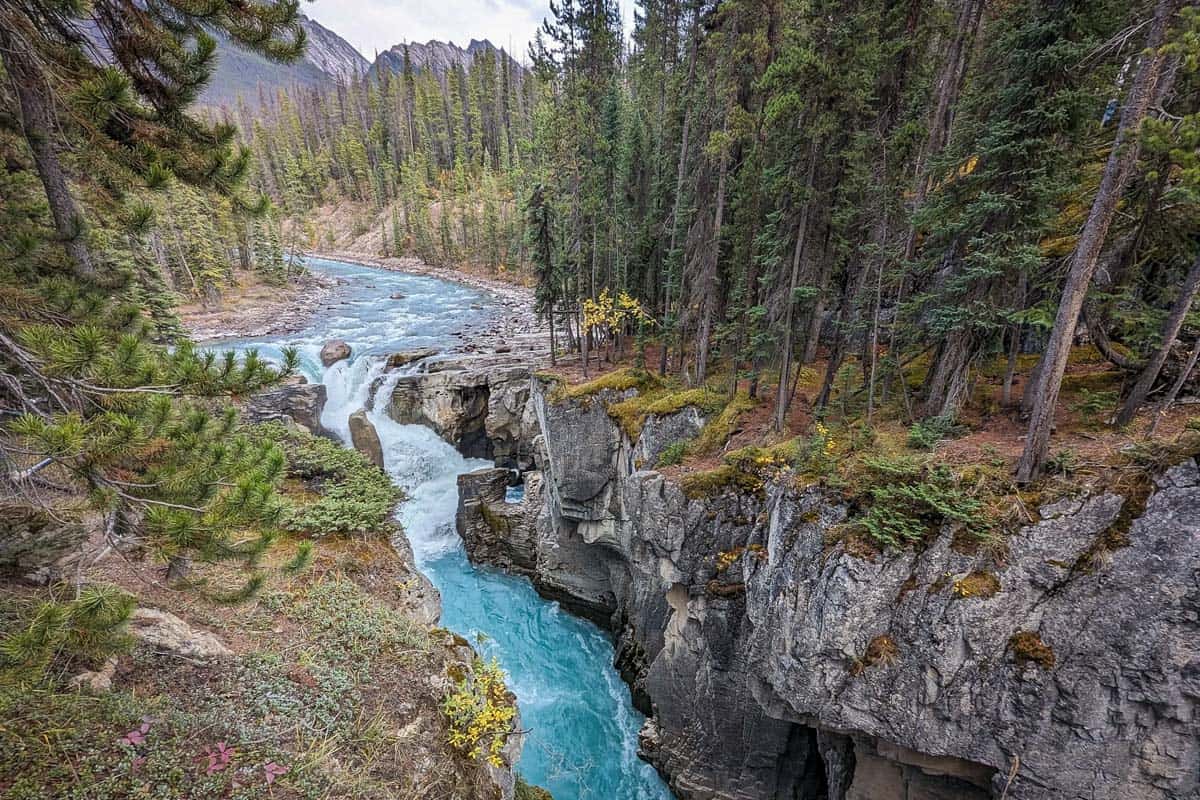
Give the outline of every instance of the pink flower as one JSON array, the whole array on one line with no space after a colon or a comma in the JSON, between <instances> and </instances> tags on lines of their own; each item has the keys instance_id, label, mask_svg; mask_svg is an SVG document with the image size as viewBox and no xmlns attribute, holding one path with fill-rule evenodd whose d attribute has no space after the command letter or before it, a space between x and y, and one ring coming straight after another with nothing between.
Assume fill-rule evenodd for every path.
<instances>
[{"instance_id":1,"label":"pink flower","mask_svg":"<svg viewBox=\"0 0 1200 800\"><path fill-rule=\"evenodd\" d=\"M142 725L137 729L129 732L118 740L119 744L130 746L135 746L143 744L146 740L146 735L150 730L150 721L143 721Z\"/></svg>"},{"instance_id":2,"label":"pink flower","mask_svg":"<svg viewBox=\"0 0 1200 800\"><path fill-rule=\"evenodd\" d=\"M231 762L233 757L236 753L234 748L227 747L225 741L220 741L213 747L206 748L204 755L208 760L206 774L210 774L224 770Z\"/></svg>"},{"instance_id":3,"label":"pink flower","mask_svg":"<svg viewBox=\"0 0 1200 800\"><path fill-rule=\"evenodd\" d=\"M264 769L267 785L271 786L277 777L284 775L288 772L288 768L278 765L275 761L271 761L264 764Z\"/></svg>"}]
</instances>

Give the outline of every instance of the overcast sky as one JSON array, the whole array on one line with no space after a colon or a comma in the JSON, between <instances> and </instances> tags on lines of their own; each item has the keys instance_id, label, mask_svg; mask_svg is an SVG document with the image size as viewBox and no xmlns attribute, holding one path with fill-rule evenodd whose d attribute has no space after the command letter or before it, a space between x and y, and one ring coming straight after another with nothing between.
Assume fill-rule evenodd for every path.
<instances>
[{"instance_id":1,"label":"overcast sky","mask_svg":"<svg viewBox=\"0 0 1200 800\"><path fill-rule=\"evenodd\" d=\"M472 39L490 39L495 45L509 49L519 61L526 55L528 42L549 12L549 0L316 0L302 3L301 11L341 36L357 48L369 59L403 41L422 42L432 39L452 41L463 47ZM630 12L623 7L623 13L628 19Z\"/></svg>"}]
</instances>

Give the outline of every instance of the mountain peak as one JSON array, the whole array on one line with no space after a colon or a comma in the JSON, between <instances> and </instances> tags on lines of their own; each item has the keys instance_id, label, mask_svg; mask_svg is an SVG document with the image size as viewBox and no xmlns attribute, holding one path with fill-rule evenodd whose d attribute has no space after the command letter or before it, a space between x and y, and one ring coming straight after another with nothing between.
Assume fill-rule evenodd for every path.
<instances>
[{"instance_id":1,"label":"mountain peak","mask_svg":"<svg viewBox=\"0 0 1200 800\"><path fill-rule=\"evenodd\" d=\"M428 70L438 74L445 74L456 64L468 67L477 55L488 52L502 52L488 39L479 39L471 38L465 49L451 41L432 39L423 43L417 42L399 43L379 54L370 69L370 74L377 74L384 69L395 74L402 72L404 67L404 54L406 49L413 68L419 71ZM510 67L521 69L521 65L509 56Z\"/></svg>"}]
</instances>

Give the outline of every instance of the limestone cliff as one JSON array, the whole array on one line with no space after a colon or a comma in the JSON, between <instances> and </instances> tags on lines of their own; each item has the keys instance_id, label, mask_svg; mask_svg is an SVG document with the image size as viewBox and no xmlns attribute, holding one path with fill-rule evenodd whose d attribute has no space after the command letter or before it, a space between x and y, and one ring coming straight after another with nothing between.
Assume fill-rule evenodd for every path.
<instances>
[{"instance_id":1,"label":"limestone cliff","mask_svg":"<svg viewBox=\"0 0 1200 800\"><path fill-rule=\"evenodd\" d=\"M539 590L611 628L618 638L618 662L641 708L652 715L643 733L643 750L682 798L880 800L966 799L1159 800L1200 797L1200 585L1200 472L1191 460L1163 474L1135 520L1122 497L1107 494L1064 501L1040 509L1040 520L1009 537L1005 557L959 552L945 533L919 550L891 550L869 559L853 554L832 532L848 515L840 498L785 478L752 492L734 490L695 500L658 472L638 468L646 455L701 424L694 410L649 423L632 443L604 410L610 396L555 403L532 380L528 403L537 421L537 442L507 446L535 454L521 504L502 502L508 471L463 476L458 524L472 556L529 575ZM1087 569L1078 569L1100 538L1128 524L1127 542ZM971 591L971 579L982 576L987 591Z\"/></svg>"}]
</instances>

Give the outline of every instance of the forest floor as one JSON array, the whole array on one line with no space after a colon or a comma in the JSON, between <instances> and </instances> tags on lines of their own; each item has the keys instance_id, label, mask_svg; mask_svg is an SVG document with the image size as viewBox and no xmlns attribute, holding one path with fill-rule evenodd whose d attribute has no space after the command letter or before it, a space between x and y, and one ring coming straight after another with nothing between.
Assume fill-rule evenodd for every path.
<instances>
[{"instance_id":1,"label":"forest floor","mask_svg":"<svg viewBox=\"0 0 1200 800\"><path fill-rule=\"evenodd\" d=\"M0 694L0 795L17 800L51 797L96 800L165 797L218 800L235 796L244 800L354 800L377 797L436 798L473 795L488 779L480 765L452 750L440 701L475 658L460 638L432 626L428 587L402 550L396 551L386 531L327 535L314 541L299 535L283 535L256 566L267 581L251 599L233 604L216 598L220 588L243 585L250 573L238 564L196 564L188 587L166 586L161 565L149 554L109 548L79 575L87 584L115 586L138 598L133 630L155 629L155 635L137 634L132 650L111 660L106 671L87 673L82 689L48 687ZM0 583L0 635L46 598L46 590L28 583ZM285 496L302 506L319 500L326 484L340 479L333 474L285 481ZM297 554L312 543L311 563L295 567ZM143 615L174 615L163 625ZM63 678L80 671L84 665L74 664Z\"/></svg>"},{"instance_id":2,"label":"forest floor","mask_svg":"<svg viewBox=\"0 0 1200 800\"><path fill-rule=\"evenodd\" d=\"M776 457L791 461L811 478L844 483L848 474L860 468L863 458L914 459L928 465L945 465L960 475L969 474L993 490L1017 499L1022 490L1011 478L1023 448L1027 425L1016 406L1001 403L1004 361L984 365L976 374L970 400L950 431L925 431L908 410L920 388L923 367L915 362L904 375L908 402L898 398L899 381L894 379L867 424L860 369L844 368L846 390L840 391L838 381L826 411L816 415L813 406L827 365L823 357L802 368L783 431L774 430L776 375L764 374L755 400L746 396L747 381L741 380L735 401L727 370L720 368L706 384L709 426L665 464L654 465L676 480L711 473L726 464L743 463L748 453L770 462ZM1159 422L1154 438L1146 436L1155 411L1147 406L1128 427L1118 428L1107 423L1130 376L1112 367L1094 348L1083 346L1074 350L1063 386L1051 448L1051 481L1057 490L1116 487L1140 480L1147 468L1159 468L1195 449L1200 435L1200 398L1183 397ZM550 371L563 380L571 394L587 394L590 387L636 385L650 401L671 408L673 396L682 397L691 390L686 379L669 371L665 378L657 377L658 349L649 345L643 363L652 367L649 376L640 370L636 352L592 362L585 379L578 354L562 357ZM817 469L797 461L796 453L812 452L816 440L829 441L828 463ZM1019 400L1024 385L1019 377L1012 388L1012 399ZM1027 373L1037 356L1027 356L1018 365ZM612 406L609 414L628 417L629 409ZM818 431L818 418L827 433Z\"/></svg>"}]
</instances>

